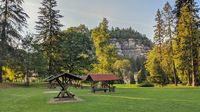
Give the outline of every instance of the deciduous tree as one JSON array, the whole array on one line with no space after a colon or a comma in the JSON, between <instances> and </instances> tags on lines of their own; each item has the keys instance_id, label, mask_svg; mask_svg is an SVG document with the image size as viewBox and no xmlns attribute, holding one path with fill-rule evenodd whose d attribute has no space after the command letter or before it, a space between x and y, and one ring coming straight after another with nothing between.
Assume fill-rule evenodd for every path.
<instances>
[{"instance_id":1,"label":"deciduous tree","mask_svg":"<svg viewBox=\"0 0 200 112\"><path fill-rule=\"evenodd\" d=\"M113 72L113 67L111 66L115 63L116 57L116 51L114 46L109 42L111 37L108 28L108 22L106 18L105 17L101 23L100 23L98 27L92 30L92 35L91 35L94 45L95 49L95 53L98 61L98 64L94 64L94 70L95 72L104 73L109 73Z\"/></svg>"}]
</instances>

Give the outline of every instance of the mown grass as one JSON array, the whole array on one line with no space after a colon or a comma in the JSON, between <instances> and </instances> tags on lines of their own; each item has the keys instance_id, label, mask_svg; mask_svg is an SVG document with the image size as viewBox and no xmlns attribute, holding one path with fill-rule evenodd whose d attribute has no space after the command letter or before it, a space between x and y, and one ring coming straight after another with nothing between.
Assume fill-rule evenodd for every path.
<instances>
[{"instance_id":1,"label":"mown grass","mask_svg":"<svg viewBox=\"0 0 200 112\"><path fill-rule=\"evenodd\" d=\"M84 101L76 103L54 104L48 104L49 99L57 95L58 94L53 92L59 89L52 90L48 90L45 86L39 85L34 85L26 89L23 87L0 89L0 112L200 112L200 88L182 88L184 87L178 88L171 87L157 88L159 87L153 88L139 88L134 85L117 85L116 93L106 94L100 92L96 94L91 94L89 89L82 89L84 90L71 88L69 89Z\"/></svg>"}]
</instances>

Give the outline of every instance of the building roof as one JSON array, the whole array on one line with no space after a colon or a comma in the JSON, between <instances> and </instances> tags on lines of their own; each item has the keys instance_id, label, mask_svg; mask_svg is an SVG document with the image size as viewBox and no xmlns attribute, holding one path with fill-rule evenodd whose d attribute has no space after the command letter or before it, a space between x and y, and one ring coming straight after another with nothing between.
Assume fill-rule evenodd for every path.
<instances>
[{"instance_id":1,"label":"building roof","mask_svg":"<svg viewBox=\"0 0 200 112\"><path fill-rule=\"evenodd\" d=\"M86 80L88 81L92 80L93 81L113 81L121 79L116 76L117 75L111 74L91 74L87 76Z\"/></svg>"},{"instance_id":2,"label":"building roof","mask_svg":"<svg viewBox=\"0 0 200 112\"><path fill-rule=\"evenodd\" d=\"M61 77L65 77L73 80L82 80L80 77L69 73L63 73L65 74L55 75L57 76L52 76L48 77L47 81L49 81L49 82L57 79Z\"/></svg>"},{"instance_id":3,"label":"building roof","mask_svg":"<svg viewBox=\"0 0 200 112\"><path fill-rule=\"evenodd\" d=\"M79 77L83 80L81 81L85 81L86 80L88 76L81 76Z\"/></svg>"}]
</instances>

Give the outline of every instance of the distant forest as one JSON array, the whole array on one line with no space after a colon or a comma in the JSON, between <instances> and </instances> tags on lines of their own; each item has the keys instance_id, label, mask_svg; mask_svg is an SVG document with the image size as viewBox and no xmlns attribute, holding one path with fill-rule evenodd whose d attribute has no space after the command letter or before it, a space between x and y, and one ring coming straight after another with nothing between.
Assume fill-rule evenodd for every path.
<instances>
[{"instance_id":1,"label":"distant forest","mask_svg":"<svg viewBox=\"0 0 200 112\"><path fill-rule=\"evenodd\" d=\"M139 32L135 30L130 27L131 28L124 28L120 29L119 27L113 28L112 26L111 32L111 36L112 38L121 39L135 39L136 43L137 41L139 42L145 46L150 47L152 46L152 43L150 39L145 36L147 35L142 34Z\"/></svg>"}]
</instances>

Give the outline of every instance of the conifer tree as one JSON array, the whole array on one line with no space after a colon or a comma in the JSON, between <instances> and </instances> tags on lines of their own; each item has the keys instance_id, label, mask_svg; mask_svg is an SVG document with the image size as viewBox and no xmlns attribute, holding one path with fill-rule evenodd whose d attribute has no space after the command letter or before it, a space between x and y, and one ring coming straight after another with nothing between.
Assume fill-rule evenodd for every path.
<instances>
[{"instance_id":1,"label":"conifer tree","mask_svg":"<svg viewBox=\"0 0 200 112\"><path fill-rule=\"evenodd\" d=\"M181 15L181 9L184 5L184 3L185 3L189 0L176 0L175 3L175 7L173 11L174 15L175 14L177 22L176 20L176 24L177 23Z\"/></svg>"},{"instance_id":2,"label":"conifer tree","mask_svg":"<svg viewBox=\"0 0 200 112\"><path fill-rule=\"evenodd\" d=\"M159 46L158 47L158 51L160 56L160 60L162 60L162 44L164 40L164 38L163 31L164 33L163 24L163 20L162 15L160 10L158 8L155 20L156 21L156 25L154 26L155 28L154 33L155 31L154 41L155 45Z\"/></svg>"},{"instance_id":3,"label":"conifer tree","mask_svg":"<svg viewBox=\"0 0 200 112\"><path fill-rule=\"evenodd\" d=\"M37 30L39 34L38 36L41 40L42 42L42 46L45 53L48 59L48 69L49 75L55 75L54 67L56 62L56 52L58 52L59 42L60 38L59 33L60 35L60 29L63 25L60 23L59 19L63 17L58 13L60 12L59 10L55 10L55 8L57 5L57 4L56 0L43 0L41 4L42 4L42 7L38 8L40 9L38 19L39 19L37 23L36 21L36 30Z\"/></svg>"},{"instance_id":4,"label":"conifer tree","mask_svg":"<svg viewBox=\"0 0 200 112\"><path fill-rule=\"evenodd\" d=\"M197 86L198 69L199 63L199 58L198 60L199 54L198 50L199 48L199 41L200 39L198 35L196 34L198 34L199 26L200 26L199 21L200 20L199 16L198 12L199 14L199 8L197 6L195 1L193 0L188 0L188 8L191 15L191 17L189 21L189 25L188 26L190 31L189 34L190 35L189 38L191 38L191 48L192 54L191 52L192 58L192 86Z\"/></svg>"},{"instance_id":5,"label":"conifer tree","mask_svg":"<svg viewBox=\"0 0 200 112\"><path fill-rule=\"evenodd\" d=\"M176 7L174 11L175 12L177 21L176 32L177 37L176 38L176 57L178 58L178 62L177 62L179 70L183 71L187 71L188 83L188 85L191 85L196 86L197 84L197 80L198 62L198 44L199 38L196 34L198 30L199 24L198 25L199 18L198 13L198 9L194 0L177 0L176 3Z\"/></svg>"},{"instance_id":6,"label":"conifer tree","mask_svg":"<svg viewBox=\"0 0 200 112\"><path fill-rule=\"evenodd\" d=\"M1 46L0 55L0 84L2 81L2 67L5 66L5 61L7 56L9 52L7 52L7 48L10 47L11 44L16 44L15 41L20 39L22 37L21 34L23 27L26 27L27 25L27 20L28 16L25 12L22 7L22 5L24 1L22 0L1 0L0 3L0 48Z\"/></svg>"},{"instance_id":7,"label":"conifer tree","mask_svg":"<svg viewBox=\"0 0 200 112\"><path fill-rule=\"evenodd\" d=\"M166 37L169 41L169 45L170 43L169 48L170 46L169 55L171 56L169 56L171 60L170 59L170 63L172 64L172 69L174 78L174 82L177 87L177 74L174 58L174 51L173 47L174 35L174 13L173 15L171 4L170 6L169 2L167 2L164 7L163 10L162 15L163 13L164 23L164 33L165 39Z\"/></svg>"}]
</instances>

